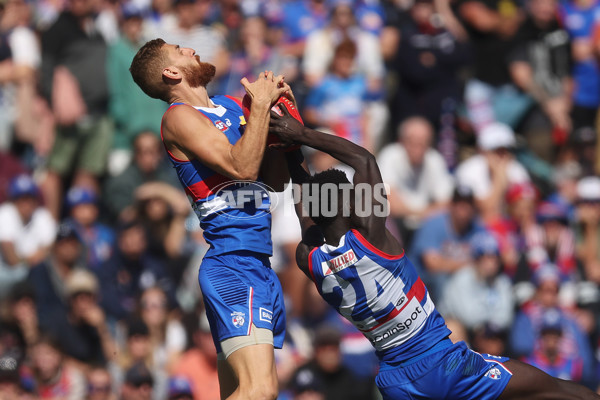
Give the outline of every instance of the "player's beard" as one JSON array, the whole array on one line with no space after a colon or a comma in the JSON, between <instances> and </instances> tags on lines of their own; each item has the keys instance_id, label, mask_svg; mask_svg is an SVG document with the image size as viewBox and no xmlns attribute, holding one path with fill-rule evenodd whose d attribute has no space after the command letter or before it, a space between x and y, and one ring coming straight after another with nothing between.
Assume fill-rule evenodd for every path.
<instances>
[{"instance_id":1,"label":"player's beard","mask_svg":"<svg viewBox=\"0 0 600 400\"><path fill-rule=\"evenodd\" d=\"M180 68L182 72L185 79L191 88L196 88L201 86L205 87L211 81L214 76L216 72L216 67L209 63L201 62L197 55L196 58L198 64L193 66L185 67Z\"/></svg>"}]
</instances>

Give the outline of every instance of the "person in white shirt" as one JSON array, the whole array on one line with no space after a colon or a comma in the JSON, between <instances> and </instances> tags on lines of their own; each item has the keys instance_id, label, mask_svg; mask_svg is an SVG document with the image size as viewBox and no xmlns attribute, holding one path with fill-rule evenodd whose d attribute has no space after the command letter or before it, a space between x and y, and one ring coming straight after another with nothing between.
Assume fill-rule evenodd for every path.
<instances>
[{"instance_id":1,"label":"person in white shirt","mask_svg":"<svg viewBox=\"0 0 600 400\"><path fill-rule=\"evenodd\" d=\"M501 123L493 123L486 126L478 135L477 142L480 153L469 158L460 164L455 173L458 185L470 187L474 193L481 216L484 221L489 221L501 215L504 198L509 185L529 182L530 178L526 170L514 157L511 151L516 145L515 134L509 126Z\"/></svg>"},{"instance_id":2,"label":"person in white shirt","mask_svg":"<svg viewBox=\"0 0 600 400\"><path fill-rule=\"evenodd\" d=\"M47 256L49 249L55 238L57 227L56 223L49 211L40 205L38 188L32 178L27 175L19 175L10 182L9 189L9 200L0 206L0 296L7 294L15 284L25 279L31 266L38 264Z\"/></svg>"},{"instance_id":3,"label":"person in white shirt","mask_svg":"<svg viewBox=\"0 0 600 400\"><path fill-rule=\"evenodd\" d=\"M413 232L420 226L423 219L438 211L446 208L451 198L454 185L453 180L440 153L431 147L433 136L433 127L427 120L421 117L411 117L402 122L398 129L398 141L383 148L378 157L378 161L384 182L390 186L390 192L388 198L390 202L390 212L392 216L398 219L405 240L409 239Z\"/></svg>"}]
</instances>

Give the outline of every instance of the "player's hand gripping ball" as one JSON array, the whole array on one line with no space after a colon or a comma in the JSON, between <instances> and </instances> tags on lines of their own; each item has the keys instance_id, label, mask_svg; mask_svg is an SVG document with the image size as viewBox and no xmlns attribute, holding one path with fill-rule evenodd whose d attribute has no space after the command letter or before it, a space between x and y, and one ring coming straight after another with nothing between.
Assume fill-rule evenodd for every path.
<instances>
[{"instance_id":1,"label":"player's hand gripping ball","mask_svg":"<svg viewBox=\"0 0 600 400\"><path fill-rule=\"evenodd\" d=\"M282 113L278 105L283 104L286 108L290 115L298 121L303 124L303 121L300 115L298 109L294 105L291 100L284 96L281 96L277 101L275 105L270 109L275 112L281 117ZM251 103L251 98L247 93L242 100L242 107L243 113L245 118L248 119L250 113ZM277 135L269 133L267 139L267 146L276 145L281 143L280 139ZM279 150L286 151L292 151L300 148L300 145L291 145L284 147L274 147Z\"/></svg>"}]
</instances>

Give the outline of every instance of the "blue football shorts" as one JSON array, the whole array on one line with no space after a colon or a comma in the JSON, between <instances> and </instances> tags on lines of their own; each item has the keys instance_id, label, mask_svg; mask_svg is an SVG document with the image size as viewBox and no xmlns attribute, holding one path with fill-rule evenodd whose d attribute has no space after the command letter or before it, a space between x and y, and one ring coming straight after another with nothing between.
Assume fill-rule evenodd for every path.
<instances>
[{"instance_id":1,"label":"blue football shorts","mask_svg":"<svg viewBox=\"0 0 600 400\"><path fill-rule=\"evenodd\" d=\"M495 400L501 395L512 376L512 372L503 365L509 358L477 353L467 348L463 341L452 345L449 339L445 339L434 351L423 356L419 356L394 366L383 363L376 378L376 383L382 395L385 400L415 399L480 400Z\"/></svg>"},{"instance_id":2,"label":"blue football shorts","mask_svg":"<svg viewBox=\"0 0 600 400\"><path fill-rule=\"evenodd\" d=\"M285 334L285 310L282 289L276 274L271 268L268 255L247 251L239 251L211 256L209 251L202 261L199 272L199 280L213 339L218 353L222 352L220 343L224 340L233 337L250 335L252 324L258 328L270 329L273 333L273 344L275 348L282 348Z\"/></svg>"}]
</instances>

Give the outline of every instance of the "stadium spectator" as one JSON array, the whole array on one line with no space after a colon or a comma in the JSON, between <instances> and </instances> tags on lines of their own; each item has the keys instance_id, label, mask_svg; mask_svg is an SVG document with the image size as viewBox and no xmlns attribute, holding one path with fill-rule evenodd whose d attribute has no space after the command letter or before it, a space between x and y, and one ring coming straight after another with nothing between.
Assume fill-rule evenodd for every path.
<instances>
[{"instance_id":1,"label":"stadium spectator","mask_svg":"<svg viewBox=\"0 0 600 400\"><path fill-rule=\"evenodd\" d=\"M388 145L381 150L378 157L378 161L384 182L390 185L390 192L388 196L390 203L390 214L399 221L405 248L409 248L414 231L421 225L422 221L430 216L447 208L452 194L453 185L452 178L448 172L442 157L435 149L431 148L434 133L432 125L422 117L412 117L403 121L398 128L398 141Z\"/></svg>"},{"instance_id":2,"label":"stadium spectator","mask_svg":"<svg viewBox=\"0 0 600 400\"><path fill-rule=\"evenodd\" d=\"M11 292L7 302L8 307L8 316L2 316L2 323L6 324L14 323L19 329L24 341L24 345L31 346L38 340L40 333L38 317L36 311L36 297L30 284L26 281L16 285Z\"/></svg>"},{"instance_id":3,"label":"stadium spectator","mask_svg":"<svg viewBox=\"0 0 600 400\"><path fill-rule=\"evenodd\" d=\"M68 277L74 270L86 267L80 264L83 257L83 246L81 240L73 227L67 224L62 224L59 228L57 233L56 240L53 245L49 256L41 263L35 266L29 274L28 280L33 288L36 298L36 307L40 325L45 326L52 323L50 315L58 309L66 309L67 302L66 289L65 283Z\"/></svg>"},{"instance_id":4,"label":"stadium spectator","mask_svg":"<svg viewBox=\"0 0 600 400\"><path fill-rule=\"evenodd\" d=\"M132 1L122 4L121 37L108 48L107 65L109 96L109 112L115 123L115 133L109 160L109 171L111 175L119 175L129 164L132 157L132 148L135 137L139 132L150 131L158 135L162 115L166 109L164 102L146 96L134 82L128 70L132 60L139 47L145 42L142 33L143 14L141 9Z\"/></svg>"},{"instance_id":5,"label":"stadium spectator","mask_svg":"<svg viewBox=\"0 0 600 400\"><path fill-rule=\"evenodd\" d=\"M369 149L379 149L383 133L389 117L384 100L384 77L385 71L380 43L377 37L357 24L353 2L345 0L340 0L332 3L329 24L310 33L307 38L302 63L302 71L305 81L309 87L322 87L332 80L337 80L332 77L349 79L347 75L352 76L354 81L360 76L366 88L362 89L366 119L360 123L364 125L369 140L364 142ZM339 53L340 45L349 41L355 43L355 49L352 63L341 61L340 58L350 56L345 52ZM349 71L342 74L338 68L343 68L339 63L343 63ZM339 108L353 108L352 103L347 103ZM346 129L357 122L348 122ZM328 90L343 90L334 86Z\"/></svg>"},{"instance_id":6,"label":"stadium spectator","mask_svg":"<svg viewBox=\"0 0 600 400\"><path fill-rule=\"evenodd\" d=\"M597 110L600 105L600 68L596 60L597 54L594 49L593 40L594 31L598 23L598 12L600 6L597 2L589 0L568 0L560 3L560 13L563 26L568 33L571 41L572 66L571 73L573 81L573 89L571 95L572 106L571 117L574 130L585 127L596 127Z\"/></svg>"},{"instance_id":7,"label":"stadium spectator","mask_svg":"<svg viewBox=\"0 0 600 400\"><path fill-rule=\"evenodd\" d=\"M149 182L136 189L133 211L135 215L134 219L139 220L145 228L147 234L149 254L162 263L173 278L174 282L178 284L190 257L190 242L187 236L185 221L190 213L189 201L183 192L166 183L158 182Z\"/></svg>"},{"instance_id":8,"label":"stadium spectator","mask_svg":"<svg viewBox=\"0 0 600 400\"><path fill-rule=\"evenodd\" d=\"M107 114L108 108L108 91L106 73L106 57L107 47L98 29L95 18L95 2L91 0L69 0L66 8L48 30L44 31L41 38L42 58L40 81L42 92L51 105L54 115L57 128L54 146L48 159L48 170L43 187L48 207L57 220L61 214L61 199L67 178L73 176L73 184L99 189L99 178L105 171L109 151L113 135L113 125Z\"/></svg>"},{"instance_id":9,"label":"stadium spectator","mask_svg":"<svg viewBox=\"0 0 600 400\"><path fill-rule=\"evenodd\" d=\"M13 134L16 141L32 144L37 151L45 154L49 150L51 134L47 121L50 114L47 107L37 94L36 89L37 81L36 77L41 61L40 46L35 32L31 27L31 11L32 5L24 0L12 0L3 2L3 10L0 14L0 34L6 42L2 46L10 57L1 62L0 77L0 148L4 150L9 149L13 144Z\"/></svg>"},{"instance_id":10,"label":"stadium spectator","mask_svg":"<svg viewBox=\"0 0 600 400\"><path fill-rule=\"evenodd\" d=\"M190 383L186 378L177 376L169 379L169 383L168 400L194 400L193 392Z\"/></svg>"},{"instance_id":11,"label":"stadium spectator","mask_svg":"<svg viewBox=\"0 0 600 400\"><path fill-rule=\"evenodd\" d=\"M141 318L147 326L149 330L153 364L162 373L170 372L177 361L180 357L187 344L186 332L180 320L169 314L169 304L167 296L163 290L157 287L152 287L147 289L142 293L139 306ZM163 399L166 392L166 388L159 388L155 386L155 390L160 389L160 394ZM154 382L158 383L158 379Z\"/></svg>"},{"instance_id":12,"label":"stadium spectator","mask_svg":"<svg viewBox=\"0 0 600 400\"><path fill-rule=\"evenodd\" d=\"M326 0L318 0L300 1L296 0L282 4L276 11L270 13L270 22L276 25L282 29L283 36L281 46L283 53L291 55L301 59L304 54L307 38L309 34L316 30L324 27L328 21L330 11Z\"/></svg>"},{"instance_id":13,"label":"stadium spectator","mask_svg":"<svg viewBox=\"0 0 600 400\"><path fill-rule=\"evenodd\" d=\"M342 366L342 357L340 349L341 334L337 329L331 326L323 325L316 330L314 341L314 356L309 362L298 368L291 380L291 388L295 393L306 391L306 387L309 386L324 394L325 399L332 400L349 400L354 399L366 400L371 399L374 388L370 385L354 376L351 371Z\"/></svg>"},{"instance_id":14,"label":"stadium spectator","mask_svg":"<svg viewBox=\"0 0 600 400\"><path fill-rule=\"evenodd\" d=\"M556 266L549 264L538 270L533 278L537 287L533 299L521 306L510 332L509 341L510 350L517 356L527 357L540 348L540 335L544 313L549 310L559 314L562 328L562 334L559 345L559 350L564 358L580 358L583 363L583 379L587 382L595 373L592 367L593 359L589 341L585 334L569 311L560 308L559 300L560 280L560 272Z\"/></svg>"},{"instance_id":15,"label":"stadium spectator","mask_svg":"<svg viewBox=\"0 0 600 400\"><path fill-rule=\"evenodd\" d=\"M570 115L569 78L571 58L568 34L562 27L558 19L558 2L554 0L532 0L528 5L527 16L516 35L515 39L516 45L509 57L511 77L517 86L535 100L536 105L526 119L524 129L529 145L536 154L547 160L553 160L555 146L564 144L572 126Z\"/></svg>"},{"instance_id":16,"label":"stadium spectator","mask_svg":"<svg viewBox=\"0 0 600 400\"><path fill-rule=\"evenodd\" d=\"M229 71L221 80L221 88L219 92L242 98L247 93L239 83L242 77L253 78L263 71L267 70L278 71L285 76L287 82L292 82L298 75L297 59L288 55L284 55L279 48L270 43L269 32L266 20L258 15L246 19L242 22L239 48L232 52Z\"/></svg>"},{"instance_id":17,"label":"stadium spectator","mask_svg":"<svg viewBox=\"0 0 600 400\"><path fill-rule=\"evenodd\" d=\"M214 27L209 25L207 19L210 9L211 1L189 0L176 0L174 3L174 9L177 19L177 23L172 26L167 26L160 37L168 43L177 43L183 48L192 48L196 50L196 54L204 62L209 62L216 67L216 74L214 78L217 79L228 71L230 56L225 39L220 31Z\"/></svg>"},{"instance_id":18,"label":"stadium spectator","mask_svg":"<svg viewBox=\"0 0 600 400\"><path fill-rule=\"evenodd\" d=\"M552 309L544 312L540 329L539 349L534 350L533 354L523 360L528 363L555 377L580 382L582 374L582 359L575 357L570 357L561 353L560 348L560 342L562 337L563 329L560 313Z\"/></svg>"},{"instance_id":19,"label":"stadium spectator","mask_svg":"<svg viewBox=\"0 0 600 400\"><path fill-rule=\"evenodd\" d=\"M155 398L153 395L154 391L154 379L151 373L143 363L138 363L131 367L127 372L125 378L125 382L121 389L121 400L151 400Z\"/></svg>"},{"instance_id":20,"label":"stadium spectator","mask_svg":"<svg viewBox=\"0 0 600 400\"><path fill-rule=\"evenodd\" d=\"M85 261L87 267L95 271L106 261L111 257L114 250L115 242L115 235L112 229L106 225L99 222L99 208L97 195L93 190L83 187L75 187L70 188L66 196L66 210L68 210L69 216L65 222L74 227L84 246L86 254Z\"/></svg>"},{"instance_id":21,"label":"stadium spectator","mask_svg":"<svg viewBox=\"0 0 600 400\"><path fill-rule=\"evenodd\" d=\"M465 327L471 331L478 327L490 324L501 329L509 329L514 316L514 300L511 280L501 272L498 241L488 232L482 232L477 234L472 238L471 245L473 264L459 270L451 277L446 285L438 307L442 315L458 319Z\"/></svg>"},{"instance_id":22,"label":"stadium spectator","mask_svg":"<svg viewBox=\"0 0 600 400\"><path fill-rule=\"evenodd\" d=\"M459 78L459 71L468 65L470 58L469 48L464 36L455 32L446 25L448 18L443 18L441 23L434 17L440 13L441 2L430 0L417 0L408 12L395 6L388 20L386 31L386 44L389 48L389 73L394 74L398 84L390 93L391 98L390 103L391 125L396 126L405 118L415 115L423 116L434 126L439 129L442 125L441 116L446 113L455 113L462 98L462 89L463 83Z\"/></svg>"},{"instance_id":23,"label":"stadium spectator","mask_svg":"<svg viewBox=\"0 0 600 400\"><path fill-rule=\"evenodd\" d=\"M338 44L335 49L328 75L311 89L306 100L306 107L304 113L306 122L313 125L322 126L332 131L338 136L343 137L368 149L374 150L373 133L369 117L366 111L366 104L369 88L364 76L353 72L353 67L357 53L357 47L354 41L347 39Z\"/></svg>"},{"instance_id":24,"label":"stadium spectator","mask_svg":"<svg viewBox=\"0 0 600 400\"><path fill-rule=\"evenodd\" d=\"M168 183L175 187L179 185L176 175L169 166L165 163L163 150L159 138L152 132L145 131L137 134L133 143L133 162L120 174L110 178L106 181L103 192L103 202L106 206L112 221L116 221L124 210L129 206L133 205L136 189L146 183L156 181Z\"/></svg>"},{"instance_id":25,"label":"stadium spectator","mask_svg":"<svg viewBox=\"0 0 600 400\"><path fill-rule=\"evenodd\" d=\"M504 215L487 223L486 227L493 232L499 242L501 258L504 266L504 272L513 278L519 280L516 276L518 268L525 258L527 249L527 238L530 231L535 230L537 225L535 212L538 196L538 192L535 186L529 182L510 185L507 190L505 198L506 210Z\"/></svg>"},{"instance_id":26,"label":"stadium spectator","mask_svg":"<svg viewBox=\"0 0 600 400\"><path fill-rule=\"evenodd\" d=\"M8 192L9 201L0 206L0 298L7 295L13 285L25 279L31 267L41 262L48 254L56 234L56 223L49 211L41 205L41 200L38 186L29 175L19 175L11 180Z\"/></svg>"},{"instance_id":27,"label":"stadium spectator","mask_svg":"<svg viewBox=\"0 0 600 400\"><path fill-rule=\"evenodd\" d=\"M86 400L116 400L116 396L113 395L111 376L106 368L100 367L96 367L87 373L87 395Z\"/></svg>"},{"instance_id":28,"label":"stadium spectator","mask_svg":"<svg viewBox=\"0 0 600 400\"><path fill-rule=\"evenodd\" d=\"M97 273L100 284L100 302L108 317L112 321L121 320L135 311L137 300L144 290L160 284L167 292L172 303L174 296L174 286L163 264L149 253L145 229L139 221L132 221L121 226L118 233L117 244L117 249L111 258L101 266Z\"/></svg>"},{"instance_id":29,"label":"stadium spectator","mask_svg":"<svg viewBox=\"0 0 600 400\"><path fill-rule=\"evenodd\" d=\"M425 221L416 233L409 252L411 259L428 288L434 301L440 297L449 278L455 272L472 263L470 242L475 234L484 229L477 219L473 193L469 187L457 186L454 191L451 203L448 211L431 217Z\"/></svg>"},{"instance_id":30,"label":"stadium spectator","mask_svg":"<svg viewBox=\"0 0 600 400\"><path fill-rule=\"evenodd\" d=\"M470 120L477 134L483 130L489 123L500 122L515 127L530 106L531 102L528 96L519 92L517 88L512 84L508 70L507 59L513 47L513 39L524 18L523 11L517 1L491 0L487 1L479 0L464 0L457 3L457 9L458 15L468 32L474 53L473 76L467 83L465 89L465 100Z\"/></svg>"},{"instance_id":31,"label":"stadium spectator","mask_svg":"<svg viewBox=\"0 0 600 400\"><path fill-rule=\"evenodd\" d=\"M509 185L526 182L530 180L528 173L522 165L516 160L511 151L516 145L516 139L514 133L510 127L501 123L490 123L478 134L477 143L480 153L469 157L458 166L455 173L457 184L470 187L475 196L480 214L484 221L488 221L498 217L502 212L503 201Z\"/></svg>"},{"instance_id":32,"label":"stadium spectator","mask_svg":"<svg viewBox=\"0 0 600 400\"><path fill-rule=\"evenodd\" d=\"M57 398L68 400L76 400L85 398L86 392L86 384L84 374L77 368L67 362L65 356L54 338L44 334L31 348L31 366L34 378L36 392L40 399L44 399L53 400Z\"/></svg>"},{"instance_id":33,"label":"stadium spectator","mask_svg":"<svg viewBox=\"0 0 600 400\"><path fill-rule=\"evenodd\" d=\"M78 269L70 273L65 282L65 292L67 299L67 309L65 310L59 308L53 309L48 318L52 322L43 326L44 332L48 332L55 337L64 353L75 361L88 365L102 365L115 355L115 345L106 323L105 315L97 302L99 291L99 287L96 277L90 272L83 269Z\"/></svg>"}]
</instances>

